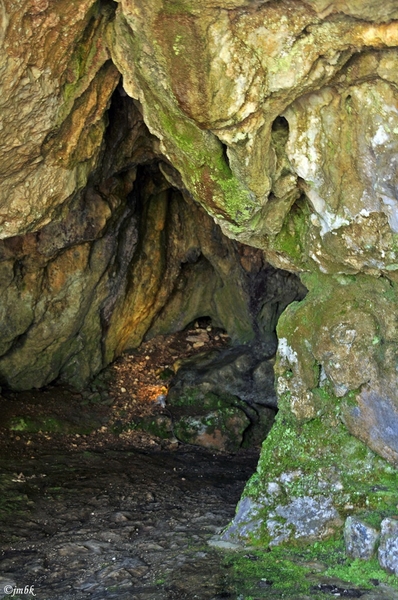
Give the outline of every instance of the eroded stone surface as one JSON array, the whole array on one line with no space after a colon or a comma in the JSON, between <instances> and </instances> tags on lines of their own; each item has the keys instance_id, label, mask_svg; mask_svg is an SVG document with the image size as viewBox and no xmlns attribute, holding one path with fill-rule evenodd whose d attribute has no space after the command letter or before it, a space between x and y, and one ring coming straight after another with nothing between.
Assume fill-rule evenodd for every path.
<instances>
[{"instance_id":1,"label":"eroded stone surface","mask_svg":"<svg viewBox=\"0 0 398 600\"><path fill-rule=\"evenodd\" d=\"M394 3L320 2L263 2L250 9L246 3L206 3L201 9L189 2L134 2L124 0L119 6L110 41L112 57L123 75L127 92L141 101L148 126L159 137L162 150L181 173L182 183L230 235L264 249L267 257L278 267L314 273L312 303L290 309L283 323L291 322L286 333L281 324L278 368L278 394L288 413L300 421L319 417L326 401L333 403L345 398L341 413L349 429L389 461L396 463L395 426L396 347L398 339L395 326L396 302L397 239L396 204L397 105L396 78L398 32ZM389 434L384 422L393 415Z\"/></svg>"},{"instance_id":2,"label":"eroded stone surface","mask_svg":"<svg viewBox=\"0 0 398 600\"><path fill-rule=\"evenodd\" d=\"M347 555L353 558L358 558L366 560L370 559L374 554L380 533L373 527L354 517L348 517L345 522L344 535Z\"/></svg>"},{"instance_id":3,"label":"eroded stone surface","mask_svg":"<svg viewBox=\"0 0 398 600\"><path fill-rule=\"evenodd\" d=\"M277 403L274 388L273 359L264 360L260 358L267 355L267 351L273 354L272 342L268 344L258 343L236 346L220 352L212 352L189 359L183 364L172 381L167 396L167 407L173 415L175 435L191 443L203 443L209 445L220 448L224 446L228 448L261 444L272 426L277 408ZM215 429L219 438L212 441Z\"/></svg>"},{"instance_id":4,"label":"eroded stone surface","mask_svg":"<svg viewBox=\"0 0 398 600\"><path fill-rule=\"evenodd\" d=\"M109 116L110 120L99 170L85 189L74 196L48 225L34 233L8 238L0 242L0 284L2 291L0 317L3 324L0 345L0 377L3 383L15 389L26 389L43 386L61 375L63 380L80 386L127 348L138 346L145 336L180 330L200 316L210 316L215 324L228 330L234 341L244 342L259 335L275 346L274 329L278 315L291 300L302 295L304 288L288 273L282 274L265 262L261 252L227 239L206 213L170 186L157 167L158 147L156 139L150 136L133 101L119 88L114 97ZM168 165L168 175L175 172Z\"/></svg>"},{"instance_id":5,"label":"eroded stone surface","mask_svg":"<svg viewBox=\"0 0 398 600\"><path fill-rule=\"evenodd\" d=\"M90 0L80 2L78 8L68 3L10 2L6 0L1 6L1 112L2 120L0 150L1 175L0 198L0 238L5 238L36 230L50 221L58 208L74 193L84 187L90 173L96 165L106 124L105 113L112 93L121 75L109 60L109 54L103 37L113 12L110 7Z\"/></svg>"},{"instance_id":6,"label":"eroded stone surface","mask_svg":"<svg viewBox=\"0 0 398 600\"><path fill-rule=\"evenodd\" d=\"M398 574L398 520L391 518L385 518L381 524L381 530L380 543L378 552L379 564L390 573Z\"/></svg>"},{"instance_id":7,"label":"eroded stone surface","mask_svg":"<svg viewBox=\"0 0 398 600\"><path fill-rule=\"evenodd\" d=\"M77 600L89 595L93 600L114 599L161 600L170 595L188 596L208 600L231 589L221 565L224 556L206 545L207 540L221 529L232 515L245 479L254 467L256 458L249 454L237 456L217 455L199 449L194 453L190 449L159 452L154 445L144 451L135 449L91 451L36 456L35 460L27 458L11 463L1 458L2 472L1 480L2 498L19 509L12 520L2 521L2 552L0 556L0 598L8 598L3 586L16 584L20 588L28 580L38 598L48 599L58 597L68 600ZM13 473L16 468L21 475L19 479Z\"/></svg>"}]
</instances>

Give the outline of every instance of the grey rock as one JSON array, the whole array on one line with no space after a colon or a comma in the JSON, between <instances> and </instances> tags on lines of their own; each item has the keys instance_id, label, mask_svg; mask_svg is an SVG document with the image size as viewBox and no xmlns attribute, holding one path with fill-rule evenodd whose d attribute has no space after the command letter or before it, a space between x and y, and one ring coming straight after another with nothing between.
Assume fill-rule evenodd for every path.
<instances>
[{"instance_id":1,"label":"grey rock","mask_svg":"<svg viewBox=\"0 0 398 600\"><path fill-rule=\"evenodd\" d=\"M396 575L398 575L398 520L391 518L385 518L381 524L381 530L380 543L378 553L379 562L381 567L387 571Z\"/></svg>"},{"instance_id":2,"label":"grey rock","mask_svg":"<svg viewBox=\"0 0 398 600\"><path fill-rule=\"evenodd\" d=\"M260 362L253 371L253 386L255 393L255 402L261 405L268 405L266 406L277 408L277 399L274 386L274 359L268 359Z\"/></svg>"},{"instance_id":3,"label":"grey rock","mask_svg":"<svg viewBox=\"0 0 398 600\"><path fill-rule=\"evenodd\" d=\"M209 546L223 550L241 550L242 548L241 544L239 544L222 540L219 536L214 536L207 542Z\"/></svg>"},{"instance_id":4,"label":"grey rock","mask_svg":"<svg viewBox=\"0 0 398 600\"><path fill-rule=\"evenodd\" d=\"M101 554L107 549L110 547L110 543L91 539L92 540L83 541L82 544L84 547L96 554Z\"/></svg>"},{"instance_id":5,"label":"grey rock","mask_svg":"<svg viewBox=\"0 0 398 600\"><path fill-rule=\"evenodd\" d=\"M344 531L344 536L346 547L346 551L347 555L353 558L359 558L364 560L368 560L373 556L379 536L379 532L374 528L368 525L359 519L350 516L346 519Z\"/></svg>"},{"instance_id":6,"label":"grey rock","mask_svg":"<svg viewBox=\"0 0 398 600\"><path fill-rule=\"evenodd\" d=\"M371 449L394 465L398 464L398 409L396 403L396 380L392 385L387 381L382 381L376 389L363 389L357 399L358 406L351 407L347 403L343 412L343 420L350 432L366 443Z\"/></svg>"},{"instance_id":7,"label":"grey rock","mask_svg":"<svg viewBox=\"0 0 398 600\"><path fill-rule=\"evenodd\" d=\"M255 501L249 497L245 497L238 503L236 515L229 526L221 536L221 541L234 543L246 540L250 534L255 534L260 528L262 521L259 517L259 514L264 505Z\"/></svg>"},{"instance_id":8,"label":"grey rock","mask_svg":"<svg viewBox=\"0 0 398 600\"><path fill-rule=\"evenodd\" d=\"M270 354L267 344L254 343L243 346L234 347L216 354L212 353L191 358L180 368L169 390L166 406L173 416L175 436L182 441L210 447L205 439L186 439L180 430L191 432L192 428L192 421L200 423L209 421L209 408L216 412L221 410L220 416L233 410L237 412L233 420L242 425L232 427L233 430L239 430L239 435L235 442L224 447L231 450L242 445L249 446L259 446L268 434L274 422L276 411L276 396L274 388L273 359L263 359ZM188 423L182 422L183 407L188 407ZM218 445L212 443L212 447L223 449ZM210 414L210 421L214 420Z\"/></svg>"},{"instance_id":9,"label":"grey rock","mask_svg":"<svg viewBox=\"0 0 398 600\"><path fill-rule=\"evenodd\" d=\"M187 364L181 367L170 391L168 398L171 403L176 394L180 395L188 388L198 388L205 392L211 392L217 395L230 394L249 404L258 404L276 408L276 395L274 387L273 358L269 358L269 349L263 345L255 344L249 345L234 347L222 352L214 357L209 361L204 361L202 356L196 361L191 359Z\"/></svg>"},{"instance_id":10,"label":"grey rock","mask_svg":"<svg viewBox=\"0 0 398 600\"><path fill-rule=\"evenodd\" d=\"M272 539L270 545L277 545L288 539L293 533L293 537L297 539L313 539L321 537L332 531L336 525L342 524L339 515L332 503L332 498L321 496L316 497L304 496L305 497L295 498L287 505L278 505L275 510L270 512L267 522L267 526Z\"/></svg>"}]
</instances>

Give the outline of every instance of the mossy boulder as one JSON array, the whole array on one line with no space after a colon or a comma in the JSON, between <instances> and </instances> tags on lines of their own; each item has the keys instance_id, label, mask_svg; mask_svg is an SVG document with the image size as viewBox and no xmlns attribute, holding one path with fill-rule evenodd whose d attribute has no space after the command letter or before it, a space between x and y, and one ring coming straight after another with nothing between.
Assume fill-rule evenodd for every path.
<instances>
[{"instance_id":1,"label":"mossy boulder","mask_svg":"<svg viewBox=\"0 0 398 600\"><path fill-rule=\"evenodd\" d=\"M231 430L236 438L233 444L229 442L225 447L260 446L273 425L276 411L276 398L274 388L273 359L263 359L260 349L267 355L266 346L272 353L272 345L256 344L233 347L221 352L211 353L189 359L179 370L168 392L167 404L174 417L176 436L180 437L177 431L188 432L199 440L215 429L219 429L222 435L229 435L227 430ZM206 435L203 428L206 424Z\"/></svg>"},{"instance_id":2,"label":"mossy boulder","mask_svg":"<svg viewBox=\"0 0 398 600\"><path fill-rule=\"evenodd\" d=\"M388 280L361 275L353 276L312 274L302 277L310 291L303 302L293 304L285 311L278 325L279 347L275 369L279 399L276 423L264 443L257 471L248 484L244 494L254 502L256 517L253 527L246 527L254 519L250 512L240 523L239 512L228 536L251 543L276 544L289 540L312 539L327 537L340 532L346 516L365 513L379 519L395 514L398 497L398 481L395 437L392 432L398 430L395 416L397 409L394 388L396 377L396 347L395 316L397 312L396 286ZM303 528L299 499L306 501L319 528Z\"/></svg>"},{"instance_id":3,"label":"mossy boulder","mask_svg":"<svg viewBox=\"0 0 398 600\"><path fill-rule=\"evenodd\" d=\"M236 451L243 445L244 432L250 427L250 419L242 408L241 403L238 398L227 393L218 395L205 391L199 387L191 386L183 388L172 388L167 399L167 407L172 416L174 435L183 442L218 450Z\"/></svg>"},{"instance_id":4,"label":"mossy boulder","mask_svg":"<svg viewBox=\"0 0 398 600\"><path fill-rule=\"evenodd\" d=\"M394 464L398 464L396 436L393 432L398 430L398 406L396 397L397 357L397 345L398 333L396 319L398 300L395 284L384 278L375 279L365 275L348 276L338 275L331 277L320 274L302 277L310 291L303 303L291 305L278 324L279 346L276 368L277 386L281 405L299 421L311 419L322 415L328 403L335 403L341 418L352 433L364 441L376 452Z\"/></svg>"}]
</instances>

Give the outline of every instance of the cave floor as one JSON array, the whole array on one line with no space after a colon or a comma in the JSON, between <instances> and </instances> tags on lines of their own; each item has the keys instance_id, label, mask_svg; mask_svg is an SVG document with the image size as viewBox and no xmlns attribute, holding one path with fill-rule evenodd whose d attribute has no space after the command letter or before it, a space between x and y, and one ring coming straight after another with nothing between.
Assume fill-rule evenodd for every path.
<instances>
[{"instance_id":1,"label":"cave floor","mask_svg":"<svg viewBox=\"0 0 398 600\"><path fill-rule=\"evenodd\" d=\"M223 330L213 327L209 319L203 318L194 323L190 329L165 336L161 335L142 344L138 349L125 353L106 369L83 391L77 392L63 385L50 385L43 389L24 392L12 392L4 390L0 396L0 452L15 456L25 455L48 446L50 453L56 447L60 450L88 450L111 446L128 448L133 444L135 448L172 448L176 443L176 439L161 439L146 433L139 423L150 418L170 415L162 400L174 375L185 361L209 352L221 350L230 345L230 338Z\"/></svg>"},{"instance_id":2,"label":"cave floor","mask_svg":"<svg viewBox=\"0 0 398 600\"><path fill-rule=\"evenodd\" d=\"M1 459L4 508L10 514L2 525L2 551L0 561L0 584L20 587L33 586L39 600L90 598L94 600L108 598L129 599L202 598L227 597L226 569L222 567L223 554L207 546L206 541L230 520L245 482L255 468L257 453L247 451L233 456L185 447L172 450L113 449L104 447L96 450L43 454L34 458Z\"/></svg>"},{"instance_id":3,"label":"cave floor","mask_svg":"<svg viewBox=\"0 0 398 600\"><path fill-rule=\"evenodd\" d=\"M180 443L174 438L162 439L133 427L134 420L143 416L162 414L163 408L157 399L165 393L171 376L181 360L195 353L227 345L229 339L220 332L200 325L194 330L149 341L133 354L126 354L94 381L89 390L78 393L58 385L30 392L4 393L0 401L1 418L0 425L0 597L35 597L39 600L127 600L218 599L253 600L263 598L306 600L315 598L360 597L364 600L398 600L398 593L381 585L369 592L322 576L323 565L318 562L306 566L312 582L309 591L302 593L296 585L294 568L284 574L285 562L277 559L282 580L277 586L256 550L224 551L207 543L230 522L245 484L256 467L260 449L242 450L236 453L219 452ZM195 347L195 336L202 338Z\"/></svg>"}]
</instances>

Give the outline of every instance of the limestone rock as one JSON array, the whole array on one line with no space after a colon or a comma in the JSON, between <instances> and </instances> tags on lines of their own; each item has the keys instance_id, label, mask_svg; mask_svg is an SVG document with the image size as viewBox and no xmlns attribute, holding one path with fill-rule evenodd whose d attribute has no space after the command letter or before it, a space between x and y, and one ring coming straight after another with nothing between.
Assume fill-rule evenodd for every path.
<instances>
[{"instance_id":1,"label":"limestone rock","mask_svg":"<svg viewBox=\"0 0 398 600\"><path fill-rule=\"evenodd\" d=\"M279 477L286 457L295 462L298 454L306 478L304 497L330 496L308 490L328 427L330 457L347 477L359 473L340 442L356 448L364 463L368 446L391 463L397 464L397 345L398 223L397 219L398 151L397 133L398 11L395 0L281 0L277 2L242 0L120 0L117 4L84 0L76 4L4 0L0 8L1 77L0 206L0 321L0 382L17 389L43 385L58 377L80 386L123 350L138 344L147 336L184 327L204 312L240 343L256 339L275 341L274 326L289 302L303 299L303 289L275 268L299 273L310 291L305 301L292 304L281 316L276 370L279 413L277 432L264 444L262 458L280 457ZM230 238L226 240L200 204ZM260 367L255 376L256 385L265 380ZM341 489L330 493L342 505ZM299 444L311 432L313 442ZM260 464L258 472L264 480L266 470ZM124 84L114 92L121 75ZM378 473L388 468L380 461Z\"/></svg>"},{"instance_id":2,"label":"limestone rock","mask_svg":"<svg viewBox=\"0 0 398 600\"><path fill-rule=\"evenodd\" d=\"M277 484L273 484L277 486L277 490L269 488L268 494L259 496L255 501L249 496L244 497L238 505L235 517L222 536L222 540L237 543L247 543L260 537L271 546L276 546L292 538L308 541L321 538L329 535L341 525L341 520L337 510L333 505L332 498L320 495L312 497L306 496L293 498L286 504L279 503L283 499L282 488Z\"/></svg>"},{"instance_id":3,"label":"limestone rock","mask_svg":"<svg viewBox=\"0 0 398 600\"><path fill-rule=\"evenodd\" d=\"M105 127L105 112L120 75L109 61L109 55L104 38L106 27L112 16L112 10L91 0L85 0L77 7L68 3L49 4L24 1L19 3L4 2L1 9L1 73L0 82L2 102L1 107L2 118L0 150L0 239L18 235L42 227L53 218L56 210L74 193L83 188L91 171L96 165Z\"/></svg>"},{"instance_id":4,"label":"limestone rock","mask_svg":"<svg viewBox=\"0 0 398 600\"><path fill-rule=\"evenodd\" d=\"M369 560L374 555L379 537L379 532L374 528L357 518L348 516L345 523L344 534L347 555L353 558L359 558L365 560Z\"/></svg>"},{"instance_id":5,"label":"limestone rock","mask_svg":"<svg viewBox=\"0 0 398 600\"><path fill-rule=\"evenodd\" d=\"M395 54L388 49L397 45L398 31L394 22L397 12L393 2L383 3L334 2L326 4L318 1L296 2L285 0L276 4L265 2L250 11L247 2L209 2L199 8L191 4L153 0L149 3L124 0L119 6L110 44L114 61L124 76L127 91L142 102L149 127L160 139L163 152L180 171L184 185L229 232L258 245L264 245L258 231L277 234L298 195L303 191L307 194L313 214L313 235L353 224L364 210L388 214L391 199L380 174L380 190L374 194L366 179L366 164L375 148L377 155L387 154L394 143L392 102ZM356 177L338 180L339 168L333 167L335 145L341 149L338 155L343 170L351 160ZM271 134L273 122L283 113L287 126L287 145ZM368 149L362 154L357 147L364 135ZM369 85L365 70L375 75L375 83ZM342 252L351 245L348 238L340 243ZM364 52L350 62L355 48ZM339 207L337 200L343 194L346 201ZM370 197L359 201L366 190ZM386 182L395 177L390 170ZM227 150L223 157L221 142Z\"/></svg>"},{"instance_id":6,"label":"limestone rock","mask_svg":"<svg viewBox=\"0 0 398 600\"><path fill-rule=\"evenodd\" d=\"M269 512L266 523L271 539L270 545L277 545L287 540L291 536L296 539L306 539L304 540L318 539L329 535L341 524L341 520L337 511L333 504L332 498L324 496L311 497L309 496L292 499L287 505L277 505L274 510Z\"/></svg>"},{"instance_id":7,"label":"limestone rock","mask_svg":"<svg viewBox=\"0 0 398 600\"><path fill-rule=\"evenodd\" d=\"M190 413L199 415L208 407L237 407L245 416L245 426L241 432L240 445L249 446L260 446L273 425L276 411L276 399L274 387L273 359L263 360L257 357L266 354L266 346L272 350L272 346L258 343L233 347L219 353L194 357L186 361L181 367L172 382L168 394L168 405L176 420L180 419L179 407L189 408Z\"/></svg>"},{"instance_id":8,"label":"limestone rock","mask_svg":"<svg viewBox=\"0 0 398 600\"><path fill-rule=\"evenodd\" d=\"M380 566L389 572L398 575L398 523L397 519L387 518L381 522L381 534L378 555Z\"/></svg>"},{"instance_id":9,"label":"limestone rock","mask_svg":"<svg viewBox=\"0 0 398 600\"><path fill-rule=\"evenodd\" d=\"M173 431L177 439L185 443L201 446L211 449L231 452L236 451L241 447L243 433L250 423L244 412L238 408L231 406L229 407L220 407L216 410L211 411L201 415L200 414L194 415L180 414L174 418Z\"/></svg>"},{"instance_id":10,"label":"limestone rock","mask_svg":"<svg viewBox=\"0 0 398 600\"><path fill-rule=\"evenodd\" d=\"M256 535L261 525L261 519L259 516L260 511L264 507L262 503L253 501L250 497L243 497L240 501L237 507L235 517L231 523L221 536L222 541L235 543L240 542L246 543L252 534Z\"/></svg>"},{"instance_id":11,"label":"limestone rock","mask_svg":"<svg viewBox=\"0 0 398 600\"><path fill-rule=\"evenodd\" d=\"M343 418L350 431L375 451L391 463L398 467L398 446L397 442L398 420L398 408L396 400L396 384L392 384L388 379L381 378L378 385L365 385L356 398L357 405L353 406L348 403L344 406Z\"/></svg>"},{"instance_id":12,"label":"limestone rock","mask_svg":"<svg viewBox=\"0 0 398 600\"><path fill-rule=\"evenodd\" d=\"M268 352L272 358L274 349L272 344L248 344L244 346L236 346L215 355L205 356L189 360L180 368L169 392L169 397L175 398L179 394L183 394L190 387L194 387L203 391L218 394L228 394L238 397L249 405L257 404L273 408L277 407L274 386L273 366L274 362L273 358L264 359Z\"/></svg>"},{"instance_id":13,"label":"limestone rock","mask_svg":"<svg viewBox=\"0 0 398 600\"><path fill-rule=\"evenodd\" d=\"M324 398L347 400L340 411L349 429L395 465L395 444L396 328L391 317L397 310L395 287L397 267L397 141L396 86L398 34L396 3L310 0L259 3L253 11L246 2L206 2L201 8L189 2L141 1L122 0L109 39L112 57L124 77L127 92L141 101L149 129L159 138L161 150L181 174L180 183L217 221L229 235L264 249L269 261L281 268L313 274L311 299L288 310L283 322L292 321L289 332L280 326L277 388L282 407L299 422L319 417L325 407ZM383 425L392 415L391 435ZM353 400L359 410L348 406Z\"/></svg>"},{"instance_id":14,"label":"limestone rock","mask_svg":"<svg viewBox=\"0 0 398 600\"><path fill-rule=\"evenodd\" d=\"M198 317L210 316L217 325L227 329L235 341L243 342L260 334L275 344L274 328L278 314L293 298L301 296L303 288L294 277L279 272L264 261L261 251L244 247L226 238L206 213L170 186L156 166L150 167L159 151L157 141L149 133L136 106L119 87L115 93L108 116L110 122L103 144L100 167L87 186L69 199L51 222L34 233L6 238L0 242L0 271L2 336L0 342L0 380L8 386L19 390L42 386L59 377L70 384L80 387L125 349L137 346L144 337L181 329ZM257 301L250 300L253 288L257 290ZM137 175L138 165L144 165Z\"/></svg>"}]
</instances>

